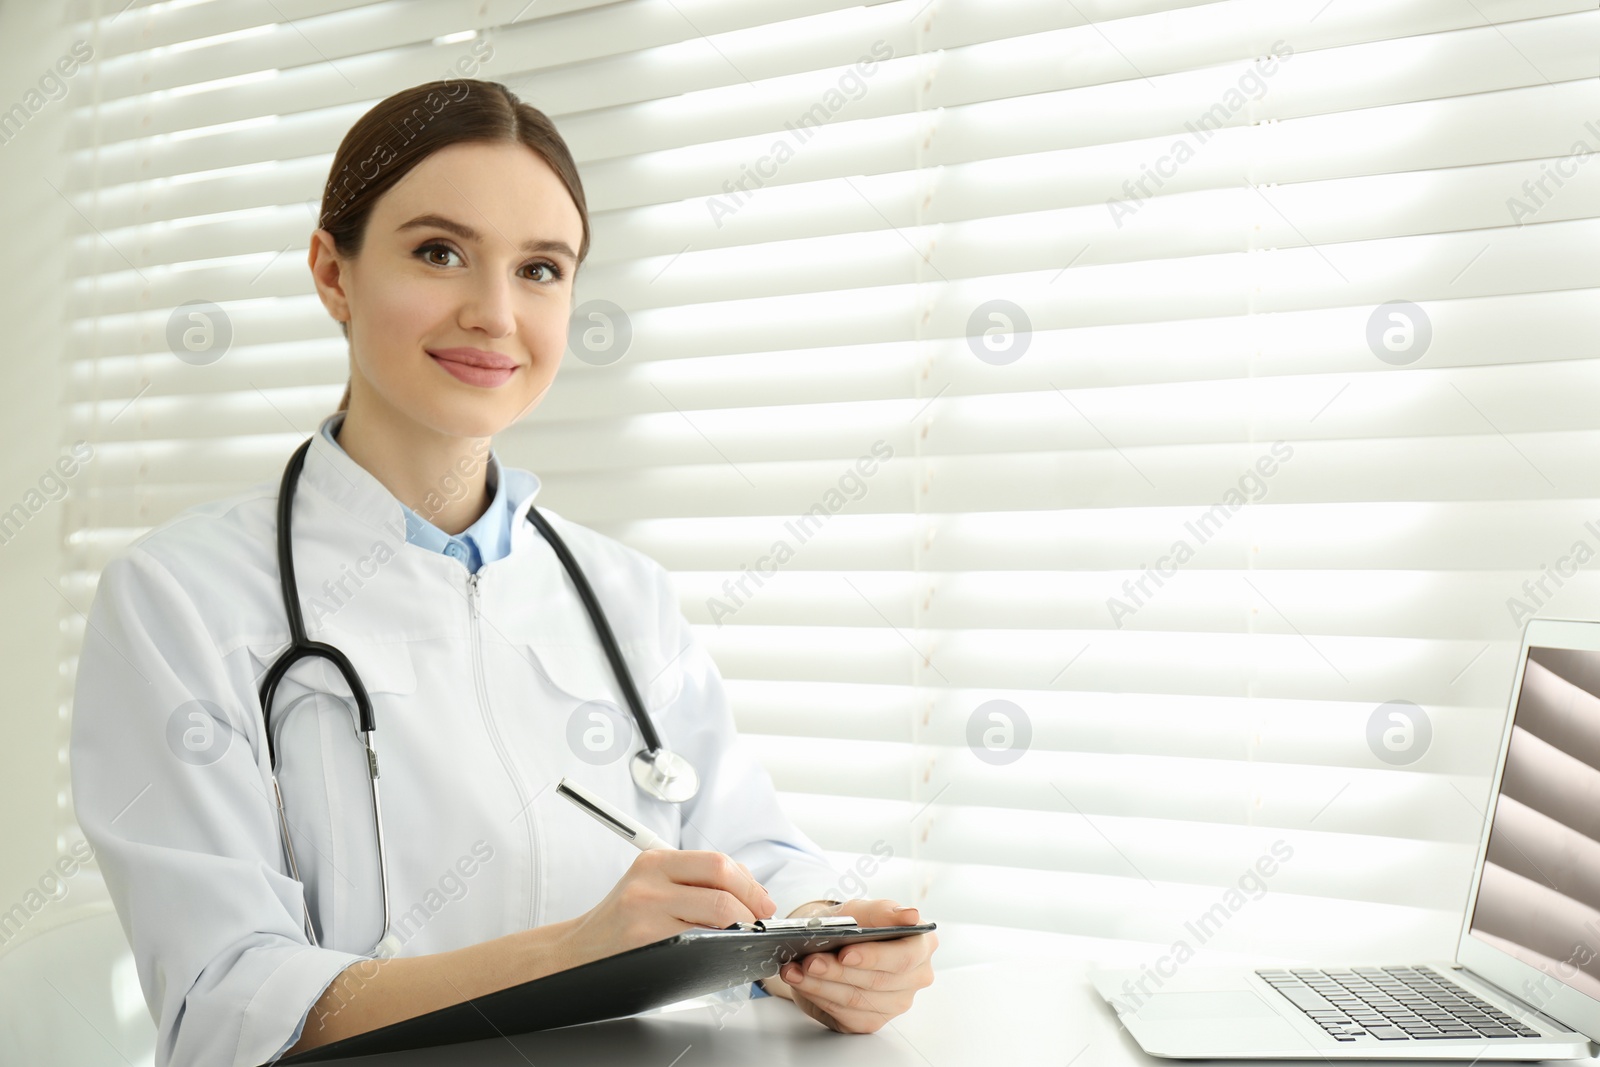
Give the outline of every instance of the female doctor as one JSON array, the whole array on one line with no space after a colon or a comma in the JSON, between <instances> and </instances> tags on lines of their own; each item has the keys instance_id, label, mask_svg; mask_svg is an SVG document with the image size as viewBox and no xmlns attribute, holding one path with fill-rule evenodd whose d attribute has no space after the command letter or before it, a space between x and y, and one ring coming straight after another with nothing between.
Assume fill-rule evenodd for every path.
<instances>
[{"instance_id":1,"label":"female doctor","mask_svg":"<svg viewBox=\"0 0 1600 1067\"><path fill-rule=\"evenodd\" d=\"M79 661L72 732L73 799L132 946L142 988L158 1029L157 1064L251 1066L700 927L792 914L847 913L872 926L917 923L918 913L887 900L838 900L839 875L778 807L770 779L738 741L717 669L684 620L665 569L636 551L542 509L530 516L539 479L499 463L489 441L532 409L549 389L566 344L574 276L590 245L585 200L573 158L548 118L494 82L454 80L415 87L380 102L350 129L333 162L308 260L319 298L350 341L347 397L296 456L296 475L185 512L147 533L103 569ZM763 988L839 1032L876 1031L931 981L932 933L790 962ZM629 699L562 550L586 579L671 766L654 780L640 776ZM680 849L636 852L553 791L565 775L622 808ZM279 567L279 527L289 530L290 567ZM309 640L339 655L295 656Z\"/></svg>"}]
</instances>

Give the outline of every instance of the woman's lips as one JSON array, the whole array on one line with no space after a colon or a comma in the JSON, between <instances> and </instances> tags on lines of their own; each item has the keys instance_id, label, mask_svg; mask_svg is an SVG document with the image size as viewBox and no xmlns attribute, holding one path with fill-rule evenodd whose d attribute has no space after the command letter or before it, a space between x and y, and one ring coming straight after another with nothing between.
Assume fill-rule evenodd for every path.
<instances>
[{"instance_id":1,"label":"woman's lips","mask_svg":"<svg viewBox=\"0 0 1600 1067\"><path fill-rule=\"evenodd\" d=\"M436 363L458 380L471 385L487 388L499 387L509 380L516 371L516 366L501 368L483 367L452 359L433 353L429 353Z\"/></svg>"}]
</instances>

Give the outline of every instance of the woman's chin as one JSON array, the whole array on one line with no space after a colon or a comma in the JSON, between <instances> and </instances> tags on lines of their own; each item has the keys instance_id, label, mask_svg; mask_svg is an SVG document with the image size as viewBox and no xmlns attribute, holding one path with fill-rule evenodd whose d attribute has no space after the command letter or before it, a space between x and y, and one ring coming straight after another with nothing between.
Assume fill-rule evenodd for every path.
<instances>
[{"instance_id":1,"label":"woman's chin","mask_svg":"<svg viewBox=\"0 0 1600 1067\"><path fill-rule=\"evenodd\" d=\"M458 404L442 405L435 396L427 406L420 406L405 413L419 426L445 436L467 438L491 438L513 421L502 405L496 405L496 412L485 411L483 405Z\"/></svg>"}]
</instances>

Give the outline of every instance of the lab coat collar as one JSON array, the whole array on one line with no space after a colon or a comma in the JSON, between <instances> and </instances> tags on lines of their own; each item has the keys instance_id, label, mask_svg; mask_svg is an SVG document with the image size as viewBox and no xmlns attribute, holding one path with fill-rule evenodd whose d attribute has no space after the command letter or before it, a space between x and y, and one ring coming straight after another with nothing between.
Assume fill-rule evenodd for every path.
<instances>
[{"instance_id":1,"label":"lab coat collar","mask_svg":"<svg viewBox=\"0 0 1600 1067\"><path fill-rule=\"evenodd\" d=\"M358 522L379 532L405 528L404 506L383 483L324 435L323 430L341 424L347 412L340 411L327 416L313 436L301 477L301 483L314 488ZM520 539L519 527L526 526L526 513L541 485L539 479L529 471L505 467L492 447L489 461L494 477L504 480L511 507L513 552Z\"/></svg>"}]
</instances>

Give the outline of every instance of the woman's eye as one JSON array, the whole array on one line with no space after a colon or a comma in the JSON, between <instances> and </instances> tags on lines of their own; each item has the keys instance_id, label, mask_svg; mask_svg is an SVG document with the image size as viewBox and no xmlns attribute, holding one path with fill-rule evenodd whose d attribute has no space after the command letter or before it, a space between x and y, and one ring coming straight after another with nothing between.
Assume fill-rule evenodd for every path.
<instances>
[{"instance_id":1,"label":"woman's eye","mask_svg":"<svg viewBox=\"0 0 1600 1067\"><path fill-rule=\"evenodd\" d=\"M449 265L445 263L440 263L430 257L436 253L441 253L447 256L457 255L455 251L444 245L436 243L430 243L419 247L415 254L422 256L426 262L435 265Z\"/></svg>"},{"instance_id":2,"label":"woman's eye","mask_svg":"<svg viewBox=\"0 0 1600 1067\"><path fill-rule=\"evenodd\" d=\"M562 278L563 274L562 270L555 264L541 261L536 263L528 264L526 269L537 271L542 270L547 272L547 276L543 280L549 282L554 282L558 281Z\"/></svg>"}]
</instances>

